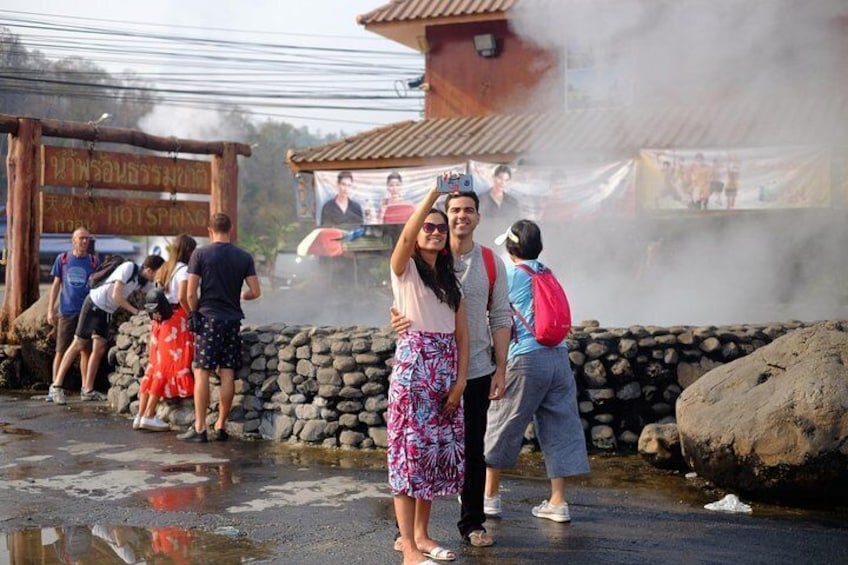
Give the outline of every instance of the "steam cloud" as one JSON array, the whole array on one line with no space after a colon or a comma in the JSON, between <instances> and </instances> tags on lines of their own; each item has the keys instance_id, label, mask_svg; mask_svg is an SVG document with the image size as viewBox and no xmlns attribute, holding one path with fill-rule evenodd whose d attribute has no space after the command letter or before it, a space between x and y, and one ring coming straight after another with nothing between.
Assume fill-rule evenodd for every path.
<instances>
[{"instance_id":1,"label":"steam cloud","mask_svg":"<svg viewBox=\"0 0 848 565\"><path fill-rule=\"evenodd\" d=\"M844 201L846 191L845 170L836 168L833 209L748 210L726 215L685 213L669 218L640 212L636 218L582 221L542 226L545 246L542 259L556 271L569 295L575 320L598 319L604 326L753 323L797 319L847 318L848 268L844 259L848 231ZM848 80L848 1L833 0L522 0L510 11L512 29L525 40L558 53L573 45L603 48L606 65L632 78L632 101L682 107L742 102L746 108L777 96L798 99L830 99L840 97ZM338 279L329 291L317 286L306 292L286 290L245 305L249 322L386 325L391 297L352 289L351 276ZM544 105L561 86L556 78L535 94L535 101L524 99L516 112ZM556 167L548 155L560 155L564 164L581 158L555 147L546 149L543 162ZM845 138L830 130L821 132L821 145L832 146L834 137ZM620 123L598 123L598 129L622 127ZM834 129L848 130L845 123L832 125ZM485 218L478 241L485 235ZM785 118L775 114L775 124ZM628 106L638 113L639 104Z\"/></svg>"},{"instance_id":2,"label":"steam cloud","mask_svg":"<svg viewBox=\"0 0 848 565\"><path fill-rule=\"evenodd\" d=\"M677 219L660 219L643 210L636 219L542 226L546 249L542 257L562 279L571 300L575 319L599 319L604 326L753 323L793 319L845 318L848 313L848 273L843 261L846 235L844 171L834 176L833 209L738 211L730 216L681 214ZM565 0L561 1L523 0L510 12L512 29L525 40L562 54L570 46L601 48L607 65L633 77L632 101L674 106L715 105L743 100L750 104L777 96L825 100L842 95L848 74L843 63L848 52L848 3L842 1L748 0ZM561 155L564 162L576 158L557 148L547 148L544 156ZM831 145L834 130L821 131L821 145ZM541 99L550 99L552 83L534 94ZM638 113L638 102L628 106ZM848 124L833 124L844 131ZM598 128L618 125L599 123Z\"/></svg>"}]
</instances>

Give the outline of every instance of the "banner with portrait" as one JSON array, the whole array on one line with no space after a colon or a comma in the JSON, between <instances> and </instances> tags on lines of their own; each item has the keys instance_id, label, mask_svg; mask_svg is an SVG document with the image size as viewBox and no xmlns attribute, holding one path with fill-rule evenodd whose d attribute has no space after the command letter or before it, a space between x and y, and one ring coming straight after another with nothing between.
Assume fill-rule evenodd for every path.
<instances>
[{"instance_id":1,"label":"banner with portrait","mask_svg":"<svg viewBox=\"0 0 848 565\"><path fill-rule=\"evenodd\" d=\"M496 164L470 160L469 171L473 175L475 190L481 198L481 210L486 210L488 201L492 199L491 190L498 182L494 175L498 171L502 177L500 190L517 200L520 210L519 217L543 222L570 219L585 219L605 215L633 215L636 210L635 185L635 160L628 159L605 163L581 165L575 164L550 167L517 166L509 168L510 177Z\"/></svg>"},{"instance_id":2,"label":"banner with portrait","mask_svg":"<svg viewBox=\"0 0 848 565\"><path fill-rule=\"evenodd\" d=\"M446 171L466 172L465 163L458 162L451 165L442 165L431 167L389 169L349 170L350 177L339 179L340 175L349 171L319 171L314 172L315 196L315 219L317 225L330 225L335 222L327 222L329 217L338 218L339 201L342 201L345 224L356 225L403 224L436 181L437 176ZM340 192L346 192L347 206L344 197L339 197ZM359 221L352 221L359 216Z\"/></svg>"},{"instance_id":3,"label":"banner with portrait","mask_svg":"<svg viewBox=\"0 0 848 565\"><path fill-rule=\"evenodd\" d=\"M793 148L711 149L645 149L640 152L640 166L639 183L642 207L648 209L692 209L707 210L827 207L831 206L831 159L829 150L816 147Z\"/></svg>"}]
</instances>

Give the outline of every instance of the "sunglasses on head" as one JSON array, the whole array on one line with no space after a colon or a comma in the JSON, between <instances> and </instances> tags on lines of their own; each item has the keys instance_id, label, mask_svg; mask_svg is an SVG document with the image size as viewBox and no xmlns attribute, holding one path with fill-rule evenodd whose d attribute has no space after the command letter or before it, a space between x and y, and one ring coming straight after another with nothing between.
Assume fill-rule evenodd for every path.
<instances>
[{"instance_id":1,"label":"sunglasses on head","mask_svg":"<svg viewBox=\"0 0 848 565\"><path fill-rule=\"evenodd\" d=\"M441 234L446 234L448 231L448 225L445 223L440 223L438 224L429 222L425 222L422 227L424 232L427 234L431 234L435 231Z\"/></svg>"}]
</instances>

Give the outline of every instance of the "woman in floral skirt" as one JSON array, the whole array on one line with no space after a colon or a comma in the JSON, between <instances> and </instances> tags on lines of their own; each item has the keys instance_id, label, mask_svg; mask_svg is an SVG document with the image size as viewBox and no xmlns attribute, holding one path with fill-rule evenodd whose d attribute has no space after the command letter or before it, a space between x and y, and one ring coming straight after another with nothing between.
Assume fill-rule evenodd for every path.
<instances>
[{"instance_id":1,"label":"woman in floral skirt","mask_svg":"<svg viewBox=\"0 0 848 565\"><path fill-rule=\"evenodd\" d=\"M468 331L460 287L455 275L450 247L447 215L433 207L440 195L435 186L419 205L404 227L391 256L391 276L395 308L411 322L410 328L398 337L390 386L387 421L389 478L400 535L395 547L403 552L405 565L432 563L431 559L452 560L457 556L430 538L428 530L432 501L436 496L455 495L461 491L464 477L464 428L461 401L465 385L468 360Z\"/></svg>"}]
</instances>

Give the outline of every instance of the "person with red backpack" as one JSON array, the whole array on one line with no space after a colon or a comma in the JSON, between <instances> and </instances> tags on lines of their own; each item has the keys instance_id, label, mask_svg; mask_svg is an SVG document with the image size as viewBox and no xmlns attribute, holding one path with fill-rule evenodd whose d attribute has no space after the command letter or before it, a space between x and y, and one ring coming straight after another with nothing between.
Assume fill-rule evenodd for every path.
<instances>
[{"instance_id":1,"label":"person with red backpack","mask_svg":"<svg viewBox=\"0 0 848 565\"><path fill-rule=\"evenodd\" d=\"M507 278L514 319L514 338L509 346L505 397L490 406L485 440L486 480L486 498L499 498L501 470L514 466L521 448L525 430L531 420L535 422L536 434L544 457L547 474L551 482L551 496L531 510L536 517L563 523L571 520L565 496L565 477L589 473L589 466L584 433L578 412L576 384L564 340L571 327L571 315L567 297L551 271L538 260L543 247L539 226L530 220L519 220L494 242L499 245L504 243L515 268L508 271Z\"/></svg>"}]
</instances>

